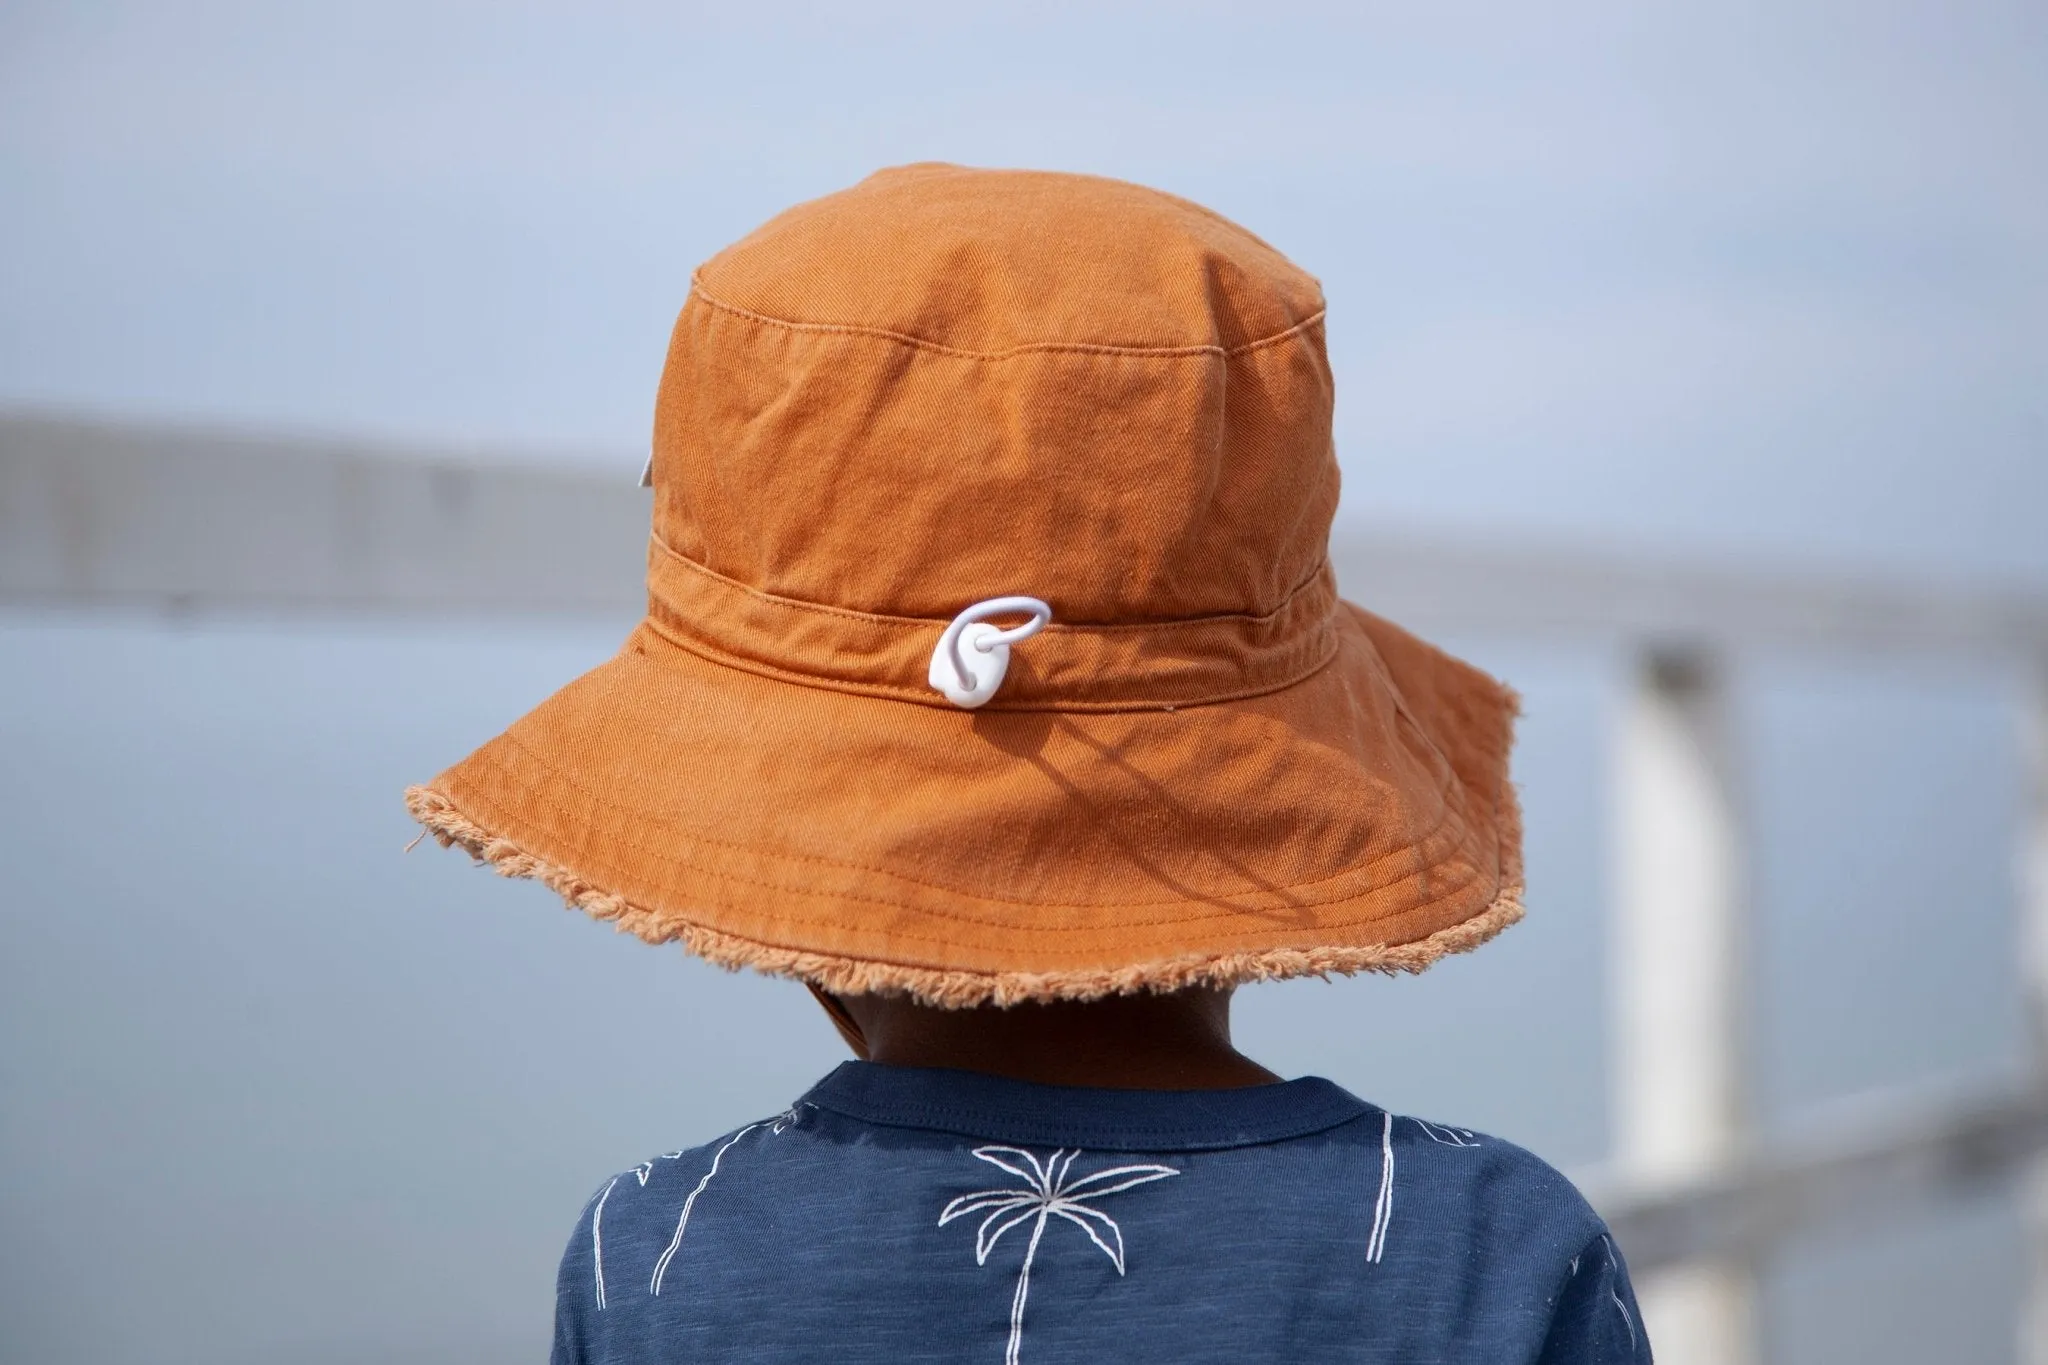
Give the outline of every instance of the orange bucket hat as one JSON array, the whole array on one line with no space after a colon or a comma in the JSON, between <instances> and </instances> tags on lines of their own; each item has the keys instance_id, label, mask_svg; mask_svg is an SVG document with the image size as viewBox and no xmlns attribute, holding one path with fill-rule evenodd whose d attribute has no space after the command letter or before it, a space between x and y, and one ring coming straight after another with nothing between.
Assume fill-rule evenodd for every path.
<instances>
[{"instance_id":1,"label":"orange bucket hat","mask_svg":"<svg viewBox=\"0 0 2048 1365\"><path fill-rule=\"evenodd\" d=\"M648 612L620 651L406 800L434 836L653 943L676 941L713 962L795 976L836 992L897 991L944 1007L1066 998L1333 972L1414 970L1482 942L1521 917L1520 827L1507 761L1516 699L1503 685L1337 596L1326 544L1339 487L1320 286L1260 239L1198 205L1127 183L1081 176L923 165L894 169L783 214L702 266L675 328L656 404Z\"/></svg>"}]
</instances>

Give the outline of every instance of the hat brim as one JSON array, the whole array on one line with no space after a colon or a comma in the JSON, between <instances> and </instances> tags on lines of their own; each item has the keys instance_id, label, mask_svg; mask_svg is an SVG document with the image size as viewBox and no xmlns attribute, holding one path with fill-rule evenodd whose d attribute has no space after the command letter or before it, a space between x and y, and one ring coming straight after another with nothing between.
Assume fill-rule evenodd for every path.
<instances>
[{"instance_id":1,"label":"hat brim","mask_svg":"<svg viewBox=\"0 0 2048 1365\"><path fill-rule=\"evenodd\" d=\"M945 1007L1069 998L1326 973L1414 971L1483 942L1521 917L1520 818L1507 764L1516 700L1505 686L1371 614L1342 604L1336 657L1309 678L1262 696L1173 710L970 712L795 683L702 658L643 621L617 656L570 684L461 763L406 795L410 812L434 835L509 875L538 878L578 907L652 943L674 942L715 963L799 977L841 994L893 990Z\"/></svg>"}]
</instances>

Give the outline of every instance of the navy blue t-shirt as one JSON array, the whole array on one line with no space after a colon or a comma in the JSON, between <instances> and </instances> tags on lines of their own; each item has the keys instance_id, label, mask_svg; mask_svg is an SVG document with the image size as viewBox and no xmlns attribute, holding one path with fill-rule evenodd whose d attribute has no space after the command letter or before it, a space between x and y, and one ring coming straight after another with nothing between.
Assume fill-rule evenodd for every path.
<instances>
[{"instance_id":1,"label":"navy blue t-shirt","mask_svg":"<svg viewBox=\"0 0 2048 1365\"><path fill-rule=\"evenodd\" d=\"M846 1063L788 1109L699 1148L660 1155L605 1182L587 1204L561 1264L553 1365L666 1365L670 1362L984 1362L1017 1365L1117 1361L1538 1365L1645 1365L1651 1359L1622 1257L1601 1221L1566 1179L1528 1152L1484 1135L1381 1111L1320 1078L1226 1091L1149 1092L1048 1087L968 1073Z\"/></svg>"}]
</instances>

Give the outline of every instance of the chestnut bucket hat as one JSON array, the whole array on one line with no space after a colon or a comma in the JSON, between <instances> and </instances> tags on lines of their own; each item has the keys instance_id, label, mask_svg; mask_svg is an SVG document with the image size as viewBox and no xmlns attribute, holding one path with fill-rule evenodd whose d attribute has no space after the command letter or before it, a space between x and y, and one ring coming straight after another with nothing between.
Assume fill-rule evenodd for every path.
<instances>
[{"instance_id":1,"label":"chestnut bucket hat","mask_svg":"<svg viewBox=\"0 0 2048 1365\"><path fill-rule=\"evenodd\" d=\"M1484 941L1521 916L1520 827L1507 764L1515 699L1503 685L1338 596L1326 544L1339 489L1320 285L1257 237L1188 201L1110 179L918 164L790 210L701 266L674 330L655 410L647 614L618 652L431 782L406 793L410 811L435 837L645 939L844 992L895 991L941 1006L1021 1002L1359 970L1412 971Z\"/></svg>"}]
</instances>

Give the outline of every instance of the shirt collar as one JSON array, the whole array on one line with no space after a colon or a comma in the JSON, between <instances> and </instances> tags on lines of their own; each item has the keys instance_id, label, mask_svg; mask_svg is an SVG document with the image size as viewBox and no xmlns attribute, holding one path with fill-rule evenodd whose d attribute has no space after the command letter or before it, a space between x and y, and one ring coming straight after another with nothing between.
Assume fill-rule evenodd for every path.
<instances>
[{"instance_id":1,"label":"shirt collar","mask_svg":"<svg viewBox=\"0 0 2048 1365\"><path fill-rule=\"evenodd\" d=\"M1048 1086L971 1072L847 1062L819 1082L803 1099L819 1108L876 1125L940 1131L973 1138L1112 1151L1206 1150L1255 1145L1306 1136L1378 1111L1328 1080L1312 1077L1240 1089L1157 1091Z\"/></svg>"}]
</instances>

